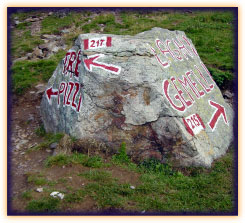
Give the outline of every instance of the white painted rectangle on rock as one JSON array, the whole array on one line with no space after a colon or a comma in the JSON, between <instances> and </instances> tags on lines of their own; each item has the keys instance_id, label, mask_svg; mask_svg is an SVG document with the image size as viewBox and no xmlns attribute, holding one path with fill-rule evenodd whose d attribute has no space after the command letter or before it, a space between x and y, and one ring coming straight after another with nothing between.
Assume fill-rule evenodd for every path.
<instances>
[{"instance_id":1,"label":"white painted rectangle on rock","mask_svg":"<svg viewBox=\"0 0 245 223\"><path fill-rule=\"evenodd\" d=\"M104 36L104 37L97 38L85 39L84 42L84 50L91 49L95 49L109 47L111 46L111 39L113 38L109 37Z\"/></svg>"},{"instance_id":2,"label":"white painted rectangle on rock","mask_svg":"<svg viewBox=\"0 0 245 223\"><path fill-rule=\"evenodd\" d=\"M197 135L201 130L205 129L205 127L199 115L197 114L193 114L185 118L183 118L183 121L186 127L188 132L192 135Z\"/></svg>"}]
</instances>

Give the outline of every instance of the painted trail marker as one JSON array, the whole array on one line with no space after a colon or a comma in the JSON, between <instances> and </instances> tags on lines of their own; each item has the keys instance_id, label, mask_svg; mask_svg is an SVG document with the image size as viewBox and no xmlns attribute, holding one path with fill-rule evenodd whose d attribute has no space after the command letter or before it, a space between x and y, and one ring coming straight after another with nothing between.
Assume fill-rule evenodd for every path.
<instances>
[{"instance_id":1,"label":"painted trail marker","mask_svg":"<svg viewBox=\"0 0 245 223\"><path fill-rule=\"evenodd\" d=\"M84 63L85 67L88 71L92 72L92 68L95 67L97 67L107 71L115 74L119 74L121 69L120 68L120 67L113 65L103 63L96 61L100 58L106 56L102 54L94 54L96 55L88 56L88 58L84 59Z\"/></svg>"},{"instance_id":2,"label":"painted trail marker","mask_svg":"<svg viewBox=\"0 0 245 223\"><path fill-rule=\"evenodd\" d=\"M201 166L210 167L213 161L225 153L233 139L233 110L224 100L220 91L207 68L201 60L191 40L187 38L184 32L178 31L171 31L159 28L154 29L132 36L126 36L99 34L81 34L75 42L74 46L68 51L48 82L47 89L41 103L41 113L46 131L55 132L64 132L87 142L92 140L104 145L113 153L115 148L119 148L122 142L126 143L127 151L135 161L142 161L149 158L156 158L163 162L168 161L177 166Z\"/></svg>"}]
</instances>

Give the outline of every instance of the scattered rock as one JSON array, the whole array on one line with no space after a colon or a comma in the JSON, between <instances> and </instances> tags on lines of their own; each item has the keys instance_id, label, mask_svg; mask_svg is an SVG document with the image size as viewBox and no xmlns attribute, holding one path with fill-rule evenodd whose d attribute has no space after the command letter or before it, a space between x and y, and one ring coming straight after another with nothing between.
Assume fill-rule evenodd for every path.
<instances>
[{"instance_id":1,"label":"scattered rock","mask_svg":"<svg viewBox=\"0 0 245 223\"><path fill-rule=\"evenodd\" d=\"M65 29L60 32L65 34L70 32L70 30L69 29Z\"/></svg>"},{"instance_id":2,"label":"scattered rock","mask_svg":"<svg viewBox=\"0 0 245 223\"><path fill-rule=\"evenodd\" d=\"M28 57L27 56L23 56L25 57L18 58L14 60L13 59L13 63L15 63L19 61L23 61L28 59Z\"/></svg>"},{"instance_id":3,"label":"scattered rock","mask_svg":"<svg viewBox=\"0 0 245 223\"><path fill-rule=\"evenodd\" d=\"M36 191L40 193L43 192L43 188L37 188Z\"/></svg>"},{"instance_id":4,"label":"scattered rock","mask_svg":"<svg viewBox=\"0 0 245 223\"><path fill-rule=\"evenodd\" d=\"M53 35L45 34L40 37L48 40L50 41L51 39L53 41L62 39L61 38L61 36L55 35Z\"/></svg>"},{"instance_id":5,"label":"scattered rock","mask_svg":"<svg viewBox=\"0 0 245 223\"><path fill-rule=\"evenodd\" d=\"M49 148L53 150L57 148L58 144L57 142L53 142L55 143L51 143L49 147Z\"/></svg>"},{"instance_id":6,"label":"scattered rock","mask_svg":"<svg viewBox=\"0 0 245 223\"><path fill-rule=\"evenodd\" d=\"M20 140L20 141L16 146L17 149L20 149L21 147L22 146L27 143L28 143L28 140L22 139L24 140Z\"/></svg>"},{"instance_id":7,"label":"scattered rock","mask_svg":"<svg viewBox=\"0 0 245 223\"><path fill-rule=\"evenodd\" d=\"M62 200L63 199L65 195L62 193L55 191L53 192L49 195L55 198L60 198Z\"/></svg>"},{"instance_id":8,"label":"scattered rock","mask_svg":"<svg viewBox=\"0 0 245 223\"><path fill-rule=\"evenodd\" d=\"M39 21L39 18L34 18L30 17L32 18L28 18L24 21L27 22L35 22Z\"/></svg>"},{"instance_id":9,"label":"scattered rock","mask_svg":"<svg viewBox=\"0 0 245 223\"><path fill-rule=\"evenodd\" d=\"M33 115L29 115L29 119L28 117L27 122L31 122L35 120L34 119Z\"/></svg>"},{"instance_id":10,"label":"scattered rock","mask_svg":"<svg viewBox=\"0 0 245 223\"><path fill-rule=\"evenodd\" d=\"M36 93L37 95L42 94L44 93L46 89L46 85L42 84L39 84L34 87L38 90Z\"/></svg>"},{"instance_id":11,"label":"scattered rock","mask_svg":"<svg viewBox=\"0 0 245 223\"><path fill-rule=\"evenodd\" d=\"M36 57L41 59L42 58L44 57L42 50L37 47L36 47L33 52L32 55L32 57Z\"/></svg>"},{"instance_id":12,"label":"scattered rock","mask_svg":"<svg viewBox=\"0 0 245 223\"><path fill-rule=\"evenodd\" d=\"M226 90L223 94L224 98L226 98L230 99L234 97L234 94L232 93L228 90Z\"/></svg>"},{"instance_id":13,"label":"scattered rock","mask_svg":"<svg viewBox=\"0 0 245 223\"><path fill-rule=\"evenodd\" d=\"M27 53L26 55L27 59L32 59L33 57L33 53Z\"/></svg>"}]
</instances>

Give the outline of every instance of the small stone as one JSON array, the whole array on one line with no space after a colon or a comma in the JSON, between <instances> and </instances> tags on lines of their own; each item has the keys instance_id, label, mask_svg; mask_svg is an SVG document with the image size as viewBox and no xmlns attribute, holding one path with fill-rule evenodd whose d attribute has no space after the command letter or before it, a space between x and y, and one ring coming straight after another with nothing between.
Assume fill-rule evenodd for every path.
<instances>
[{"instance_id":1,"label":"small stone","mask_svg":"<svg viewBox=\"0 0 245 223\"><path fill-rule=\"evenodd\" d=\"M65 33L69 33L71 31L68 29L63 29L65 30L60 31L65 34Z\"/></svg>"},{"instance_id":2,"label":"small stone","mask_svg":"<svg viewBox=\"0 0 245 223\"><path fill-rule=\"evenodd\" d=\"M131 189L135 189L135 186L130 186Z\"/></svg>"},{"instance_id":3,"label":"small stone","mask_svg":"<svg viewBox=\"0 0 245 223\"><path fill-rule=\"evenodd\" d=\"M23 155L26 153L24 152L19 153L22 155Z\"/></svg>"},{"instance_id":4,"label":"small stone","mask_svg":"<svg viewBox=\"0 0 245 223\"><path fill-rule=\"evenodd\" d=\"M56 52L55 53L59 51L60 49L60 47L55 46L52 50L52 52Z\"/></svg>"},{"instance_id":5,"label":"small stone","mask_svg":"<svg viewBox=\"0 0 245 223\"><path fill-rule=\"evenodd\" d=\"M58 198L62 199L64 198L64 194L56 191L53 192L49 195L55 198L60 197Z\"/></svg>"},{"instance_id":6,"label":"small stone","mask_svg":"<svg viewBox=\"0 0 245 223\"><path fill-rule=\"evenodd\" d=\"M33 58L33 54L31 53L27 53L26 55L27 59L32 59Z\"/></svg>"},{"instance_id":7,"label":"small stone","mask_svg":"<svg viewBox=\"0 0 245 223\"><path fill-rule=\"evenodd\" d=\"M66 166L62 166L63 170L65 167Z\"/></svg>"},{"instance_id":8,"label":"small stone","mask_svg":"<svg viewBox=\"0 0 245 223\"><path fill-rule=\"evenodd\" d=\"M29 122L34 121L34 117L32 116L30 116L27 121Z\"/></svg>"},{"instance_id":9,"label":"small stone","mask_svg":"<svg viewBox=\"0 0 245 223\"><path fill-rule=\"evenodd\" d=\"M46 152L51 153L52 151L53 150L47 149Z\"/></svg>"},{"instance_id":10,"label":"small stone","mask_svg":"<svg viewBox=\"0 0 245 223\"><path fill-rule=\"evenodd\" d=\"M70 177L68 178L72 180L72 177Z\"/></svg>"},{"instance_id":11,"label":"small stone","mask_svg":"<svg viewBox=\"0 0 245 223\"><path fill-rule=\"evenodd\" d=\"M33 91L28 92L31 94L35 94L37 92Z\"/></svg>"},{"instance_id":12,"label":"small stone","mask_svg":"<svg viewBox=\"0 0 245 223\"><path fill-rule=\"evenodd\" d=\"M59 143L55 142L51 144L50 144L49 148L52 149L56 149L58 145L58 144Z\"/></svg>"},{"instance_id":13,"label":"small stone","mask_svg":"<svg viewBox=\"0 0 245 223\"><path fill-rule=\"evenodd\" d=\"M21 24L19 23L21 22L17 20L16 22L15 20L15 25Z\"/></svg>"},{"instance_id":14,"label":"small stone","mask_svg":"<svg viewBox=\"0 0 245 223\"><path fill-rule=\"evenodd\" d=\"M36 47L34 51L33 50L33 54L35 57L42 58L43 58L43 55L42 50L37 47Z\"/></svg>"},{"instance_id":15,"label":"small stone","mask_svg":"<svg viewBox=\"0 0 245 223\"><path fill-rule=\"evenodd\" d=\"M233 93L232 93L228 90L226 90L223 94L224 98L232 99L231 98L233 97Z\"/></svg>"},{"instance_id":16,"label":"small stone","mask_svg":"<svg viewBox=\"0 0 245 223\"><path fill-rule=\"evenodd\" d=\"M39 94L43 94L45 92L46 88L47 87L43 84L39 84L34 87L38 90L36 94L39 95ZM40 109L40 106L39 107Z\"/></svg>"},{"instance_id":17,"label":"small stone","mask_svg":"<svg viewBox=\"0 0 245 223\"><path fill-rule=\"evenodd\" d=\"M146 213L145 212L145 210L141 211L142 214Z\"/></svg>"},{"instance_id":18,"label":"small stone","mask_svg":"<svg viewBox=\"0 0 245 223\"><path fill-rule=\"evenodd\" d=\"M40 193L43 192L43 188L37 188L36 191Z\"/></svg>"}]
</instances>

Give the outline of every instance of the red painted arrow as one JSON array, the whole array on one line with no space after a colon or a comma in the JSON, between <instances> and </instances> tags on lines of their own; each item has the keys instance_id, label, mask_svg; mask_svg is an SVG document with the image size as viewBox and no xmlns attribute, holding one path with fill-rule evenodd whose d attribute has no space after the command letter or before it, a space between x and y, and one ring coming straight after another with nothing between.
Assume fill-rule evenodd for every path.
<instances>
[{"instance_id":1,"label":"red painted arrow","mask_svg":"<svg viewBox=\"0 0 245 223\"><path fill-rule=\"evenodd\" d=\"M210 127L212 130L213 132L215 128L218 121L221 116L223 116L223 119L226 124L229 125L227 119L226 115L225 108L219 104L210 100L209 99L209 104L217 109L216 111L211 118L209 123L208 123Z\"/></svg>"},{"instance_id":2,"label":"red painted arrow","mask_svg":"<svg viewBox=\"0 0 245 223\"><path fill-rule=\"evenodd\" d=\"M51 96L55 96L58 95L58 90L56 89L52 89L52 87L46 90L46 92L47 96L50 101L51 97Z\"/></svg>"},{"instance_id":3,"label":"red painted arrow","mask_svg":"<svg viewBox=\"0 0 245 223\"><path fill-rule=\"evenodd\" d=\"M93 66L101 68L112 73L119 74L120 72L120 67L114 66L116 65L111 65L103 63L97 61L97 59L104 56L103 54L97 54L95 55L90 56L86 59L84 59L84 63L87 70L91 72Z\"/></svg>"}]
</instances>

